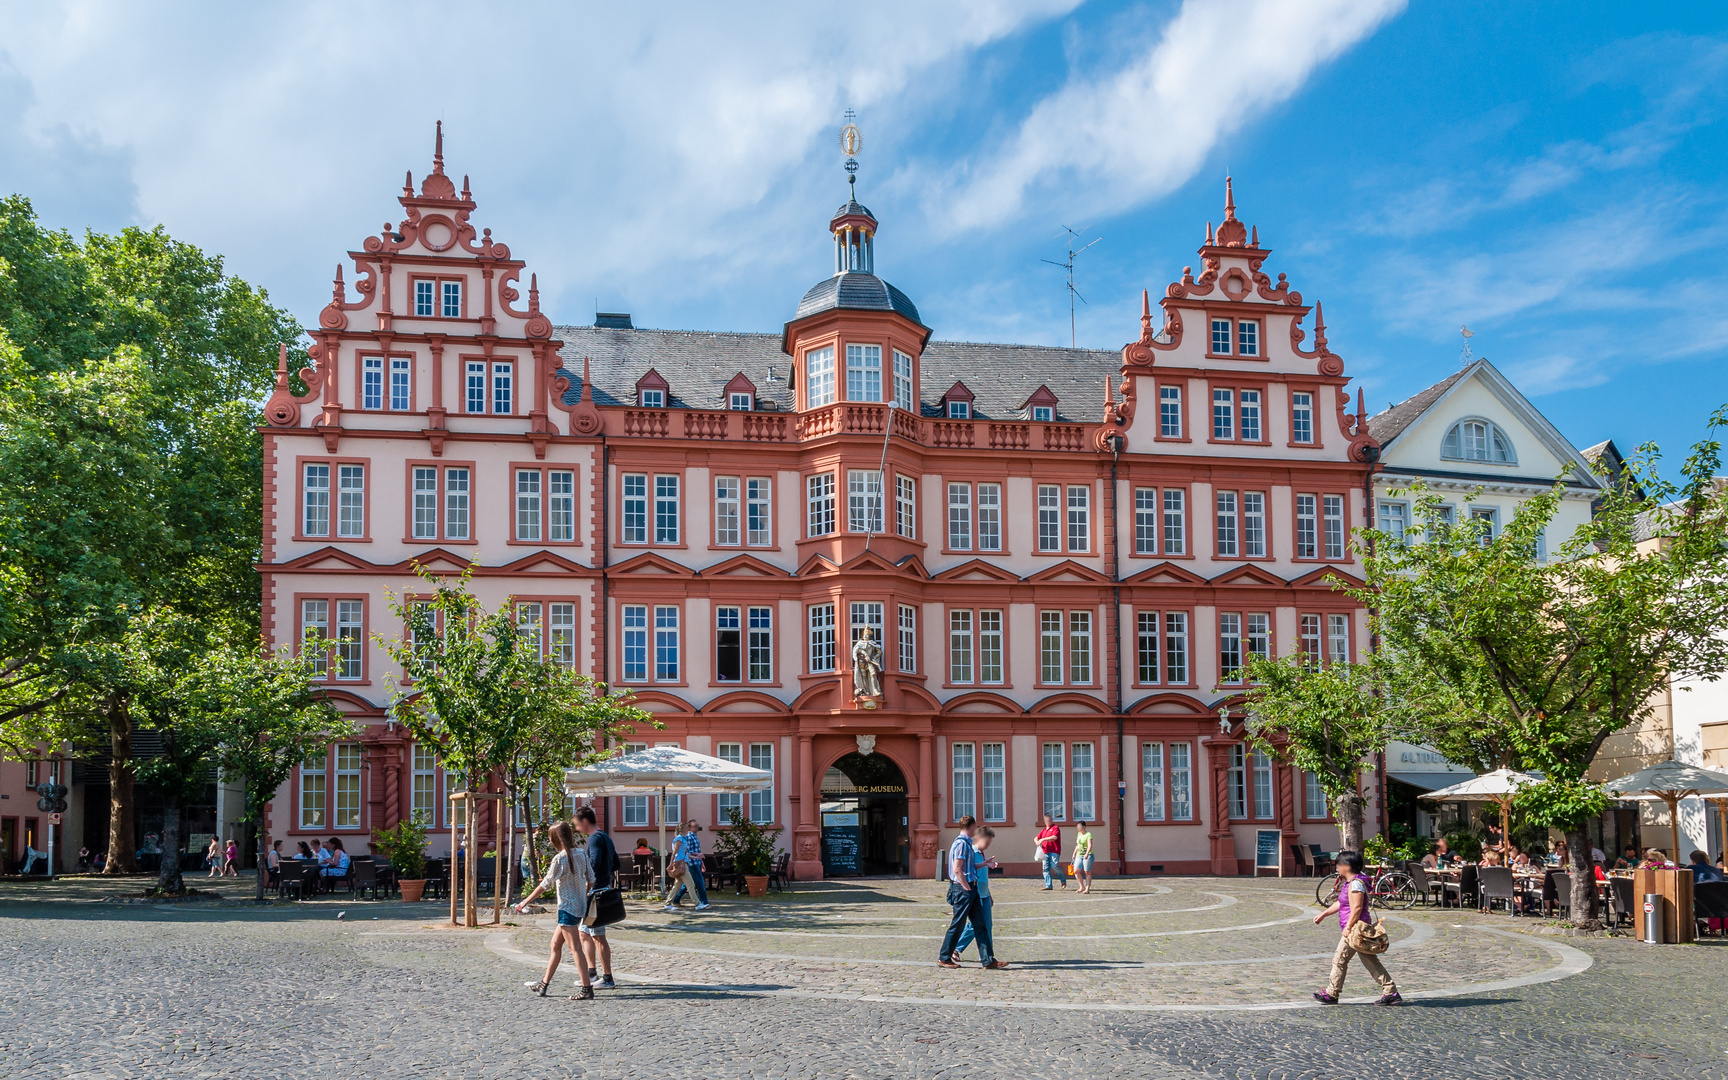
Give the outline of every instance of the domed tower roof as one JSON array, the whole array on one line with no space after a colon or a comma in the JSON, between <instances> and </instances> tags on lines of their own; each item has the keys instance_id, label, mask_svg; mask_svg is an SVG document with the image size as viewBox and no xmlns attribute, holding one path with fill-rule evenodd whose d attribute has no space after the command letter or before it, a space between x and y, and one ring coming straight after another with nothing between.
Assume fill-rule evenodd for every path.
<instances>
[{"instance_id":1,"label":"domed tower roof","mask_svg":"<svg viewBox=\"0 0 1728 1080\"><path fill-rule=\"evenodd\" d=\"M894 312L922 326L916 306L905 294L873 273L873 250L878 221L868 208L851 198L835 212L829 227L835 241L835 273L809 289L800 301L793 322L832 309Z\"/></svg>"}]
</instances>

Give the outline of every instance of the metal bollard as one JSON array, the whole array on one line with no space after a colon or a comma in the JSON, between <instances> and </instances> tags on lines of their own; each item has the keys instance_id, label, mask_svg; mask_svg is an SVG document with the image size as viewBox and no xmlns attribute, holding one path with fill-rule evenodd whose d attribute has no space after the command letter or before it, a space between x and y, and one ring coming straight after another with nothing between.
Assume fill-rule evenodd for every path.
<instances>
[{"instance_id":1,"label":"metal bollard","mask_svg":"<svg viewBox=\"0 0 1728 1080\"><path fill-rule=\"evenodd\" d=\"M1663 943L1661 908L1662 898L1660 894L1645 894L1643 906L1644 920L1644 930L1643 939L1645 943L1656 944Z\"/></svg>"}]
</instances>

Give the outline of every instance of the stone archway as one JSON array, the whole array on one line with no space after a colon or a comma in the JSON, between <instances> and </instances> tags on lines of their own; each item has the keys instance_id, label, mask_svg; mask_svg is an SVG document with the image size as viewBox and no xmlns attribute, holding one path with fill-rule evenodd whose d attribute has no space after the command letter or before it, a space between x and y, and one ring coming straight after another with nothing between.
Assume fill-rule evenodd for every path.
<instances>
[{"instance_id":1,"label":"stone archway","mask_svg":"<svg viewBox=\"0 0 1728 1080\"><path fill-rule=\"evenodd\" d=\"M824 877L849 876L909 875L912 859L909 790L905 773L890 755L875 753L867 755L854 751L841 755L825 769L820 781L818 824L821 830L821 855Z\"/></svg>"}]
</instances>

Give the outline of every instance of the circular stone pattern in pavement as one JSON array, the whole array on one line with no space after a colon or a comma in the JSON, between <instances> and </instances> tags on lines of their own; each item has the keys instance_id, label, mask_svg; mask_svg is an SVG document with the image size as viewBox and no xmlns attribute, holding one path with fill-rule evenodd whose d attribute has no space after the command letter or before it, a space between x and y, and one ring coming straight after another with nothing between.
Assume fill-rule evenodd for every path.
<instances>
[{"instance_id":1,"label":"circular stone pattern in pavement","mask_svg":"<svg viewBox=\"0 0 1728 1080\"><path fill-rule=\"evenodd\" d=\"M1012 966L1006 971L982 971L975 945L959 956L961 970L939 968L935 960L949 916L941 883L900 879L802 886L758 902L718 895L710 912L667 915L650 906L632 905L630 921L611 928L616 972L622 982L703 987L725 992L907 1003L1077 1010L1190 1011L1318 1008L1308 995L1325 985L1338 932L1335 920L1313 926L1314 894L1290 879L1106 879L1090 895L1044 890L1036 879L993 880L995 952ZM1410 912L1385 912L1394 945L1382 959L1406 998L1446 997L1561 979L1590 967L1586 953L1550 940L1482 927L1479 919L1419 907ZM550 918L541 918L537 930L492 935L492 951L513 960L543 965ZM1354 960L1345 989L1346 1001L1377 996L1378 988Z\"/></svg>"}]
</instances>

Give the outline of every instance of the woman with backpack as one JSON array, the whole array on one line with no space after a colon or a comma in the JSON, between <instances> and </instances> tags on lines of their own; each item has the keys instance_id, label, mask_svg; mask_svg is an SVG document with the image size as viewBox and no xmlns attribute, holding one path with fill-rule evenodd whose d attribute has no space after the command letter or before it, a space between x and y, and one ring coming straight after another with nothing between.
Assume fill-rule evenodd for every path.
<instances>
[{"instance_id":1,"label":"woman with backpack","mask_svg":"<svg viewBox=\"0 0 1728 1080\"><path fill-rule=\"evenodd\" d=\"M560 963L563 948L567 943L578 968L581 989L571 1000L593 999L595 995L584 954L578 939L578 929L588 908L588 895L593 883L593 872L588 858L577 847L572 826L567 822L557 822L548 828L548 838L557 851L542 882L515 907L519 914L546 890L555 888L557 900L557 923L551 939L549 960L541 980L523 984L541 996L545 996Z\"/></svg>"},{"instance_id":2,"label":"woman with backpack","mask_svg":"<svg viewBox=\"0 0 1728 1080\"><path fill-rule=\"evenodd\" d=\"M1387 1006L1399 1004L1402 1000L1395 983L1377 957L1387 949L1389 943L1385 930L1374 921L1369 909L1368 880L1363 876L1364 860L1358 852L1344 851L1337 856L1337 868L1342 881L1337 900L1313 919L1317 926L1328 916L1337 913L1340 927L1340 939L1334 954L1328 989L1312 994L1315 1000L1326 1005L1338 1005L1350 958L1360 957L1363 967L1380 986L1382 994L1374 1003Z\"/></svg>"}]
</instances>

